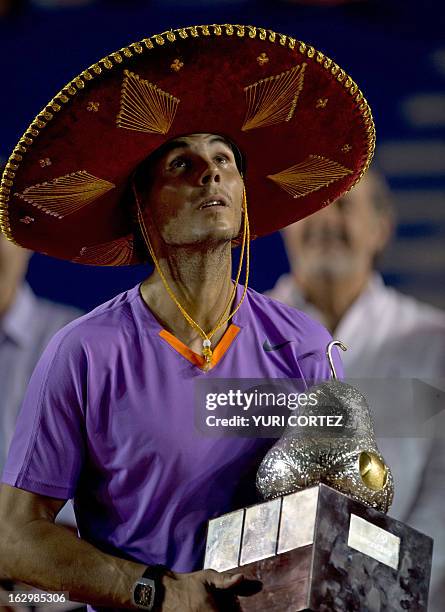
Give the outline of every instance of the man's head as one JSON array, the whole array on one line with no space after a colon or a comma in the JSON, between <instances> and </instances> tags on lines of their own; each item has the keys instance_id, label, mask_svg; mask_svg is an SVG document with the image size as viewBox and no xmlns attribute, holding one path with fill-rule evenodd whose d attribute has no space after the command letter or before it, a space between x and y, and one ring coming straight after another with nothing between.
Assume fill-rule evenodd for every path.
<instances>
[{"instance_id":1,"label":"man's head","mask_svg":"<svg viewBox=\"0 0 445 612\"><path fill-rule=\"evenodd\" d=\"M391 235L393 220L391 201L389 190L384 179L378 172L371 170L350 192L326 208L286 228L283 232L285 244L291 267L297 278L305 278L307 282L318 277L345 278L349 276L368 275L372 268L377 257L384 248Z\"/></svg>"},{"instance_id":2,"label":"man's head","mask_svg":"<svg viewBox=\"0 0 445 612\"><path fill-rule=\"evenodd\" d=\"M171 140L156 151L140 166L136 174L135 183L141 206L144 210L144 219L150 235L159 243L171 246L184 246L215 245L222 242L231 242L239 233L242 213L243 185L240 156L235 146L223 137L212 134L193 134Z\"/></svg>"},{"instance_id":3,"label":"man's head","mask_svg":"<svg viewBox=\"0 0 445 612\"><path fill-rule=\"evenodd\" d=\"M30 252L8 241L4 235L0 233L0 318L3 316L11 305L17 290L24 279L27 269Z\"/></svg>"}]
</instances>

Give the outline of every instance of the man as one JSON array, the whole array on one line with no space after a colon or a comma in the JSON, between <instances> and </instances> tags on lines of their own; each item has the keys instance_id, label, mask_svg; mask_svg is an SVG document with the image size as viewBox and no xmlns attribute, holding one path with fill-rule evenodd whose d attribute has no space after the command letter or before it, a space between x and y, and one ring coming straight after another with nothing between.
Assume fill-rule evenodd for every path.
<instances>
[{"instance_id":1,"label":"man","mask_svg":"<svg viewBox=\"0 0 445 612\"><path fill-rule=\"evenodd\" d=\"M274 298L304 310L319 320L333 333L350 346L344 356L345 369L349 377L396 377L442 378L445 371L445 313L429 305L419 302L384 285L380 276L375 270L375 262L391 237L394 220L390 192L382 176L376 170L370 170L364 179L351 191L333 205L300 223L289 226L282 232L292 272L280 278L269 294Z\"/></svg>"},{"instance_id":2,"label":"man","mask_svg":"<svg viewBox=\"0 0 445 612\"><path fill-rule=\"evenodd\" d=\"M55 407L66 401L72 408L87 381L105 380L88 394L88 405L104 404L91 426L97 431L92 486L102 488L100 473L108 472L106 489L94 498L75 503L79 529L101 549L116 554L133 550L136 557L146 555L184 569L195 565L197 541L189 514L203 515L228 509L222 499L239 485L238 479L254 482L254 470L267 448L268 441L215 441L193 437L193 416L184 381L181 392L167 373L187 371L186 379L197 375L204 359L199 354L203 341L198 333L189 326L168 295L157 271L146 282L68 327L55 338L35 374L28 393L30 410L34 409L37 389L47 388L47 403ZM171 287L189 313L204 330L214 328L232 291L230 276L231 241L239 234L243 185L230 146L212 135L196 134L172 142L151 171L147 226L153 248ZM26 539L22 524L12 523L21 536L20 546L7 549L18 554L33 545L41 547L43 535L52 557L49 570L40 566L24 576L49 588L59 588L68 577L55 575L53 564L64 566L82 554L83 568L69 587L71 595L98 604L128 605L129 600L117 599L131 593L131 585L146 567L134 562L116 561L116 592L104 599L112 560L91 546L38 521ZM307 381L327 377L327 367L319 364L329 337L304 318L292 328L298 328L303 359L274 366L264 353L258 370L239 363L245 377L274 376L284 372L297 377L301 371ZM226 378L234 369L228 359L242 339L244 347L232 358L237 364L261 330L256 328L251 336L245 326L254 325L242 308L232 322L216 332L217 374ZM72 495L65 476L79 478L81 456L76 452L82 435L72 413L63 415L67 431L61 443L59 462L63 477L56 486L43 485L40 491L54 498L57 492ZM166 610L179 608L177 597L191 597L190 609L204 597L206 583L222 588L225 583L210 572L166 579ZM31 504L35 516L52 518L64 502L6 487L4 504ZM118 483L126 469L130 481L134 479L129 509L111 503L113 495L123 497ZM100 369L68 378L71 367L83 368L81 352L92 351L92 363L104 362ZM110 512L108 534L97 532L97 516L92 515L88 506L93 503ZM130 440L133 468L128 456L110 458L111 445L121 446L125 454L125 439ZM272 303L249 293L250 308L271 310ZM60 427L47 414L39 429ZM118 534L115 512L125 524L123 541ZM135 409L146 393L149 414L146 405L138 416ZM139 541L138 530L151 528L152 535ZM21 488L32 486L30 478L20 474ZM34 447L35 462L46 447L42 437L41 448ZM142 513L141 522L134 519L135 503ZM150 340L141 352L136 344L145 338ZM252 502L253 498L239 496L239 505ZM180 448L176 450L170 446L177 434ZM206 499L205 508L196 498L197 492ZM156 376L155 365L157 355L162 366ZM146 448L147 433L149 429L152 449ZM13 482L7 466L4 481ZM143 487L141 499L136 493L138 482ZM130 326L122 323L122 316L132 319ZM178 401L182 401L186 417L178 409ZM141 396L133 386L142 385L144 392ZM157 397L162 403L157 410L153 405ZM139 368L150 370L147 380ZM169 517L169 503L177 516ZM53 474L45 476L44 481L55 480ZM121 387L124 398L116 402ZM160 467L150 466L150 456ZM129 407L128 396L136 394ZM104 366L113 373L108 379ZM104 408L110 401L112 413ZM126 378L134 374L134 384ZM99 433L109 429L109 437ZM144 483L147 469L151 477ZM30 571L23 563L20 571ZM28 425L21 422L28 436ZM147 382L152 388L148 396ZM166 381L170 388L161 388ZM189 481L188 488L181 481Z\"/></svg>"},{"instance_id":3,"label":"man","mask_svg":"<svg viewBox=\"0 0 445 612\"><path fill-rule=\"evenodd\" d=\"M395 498L390 514L434 538L433 568L429 609L442 611L445 589L445 526L443 508L445 473L445 442L442 432L438 432L439 440L416 436L428 415L425 411L429 400L417 383L413 388L412 379L424 379L426 383L443 384L445 369L445 313L386 286L373 266L390 238L394 221L389 188L381 174L372 169L355 188L328 208L284 230L283 236L292 272L280 278L269 294L276 299L303 310L326 325L331 332L349 347L343 358L346 376L368 395L378 428L378 445L393 473L395 482ZM413 390L418 393L416 412L423 414L409 425L407 421L413 418L410 410L416 400ZM392 379L391 384L375 383L378 378ZM365 379L374 379L370 385Z\"/></svg>"},{"instance_id":4,"label":"man","mask_svg":"<svg viewBox=\"0 0 445 612\"><path fill-rule=\"evenodd\" d=\"M237 26L237 37L233 26L201 26L153 37L110 56L84 73L67 92L85 91L64 110L65 93L47 107L60 113L35 142L26 159L17 151L3 180L3 230L15 240L54 255L86 263L118 265L153 259L155 270L147 280L64 328L52 341L33 374L4 473L0 499L0 543L6 573L47 590L68 590L71 598L99 606L191 611L217 609L220 592L241 589L242 574L225 577L211 570L193 571L202 566L206 520L255 500L255 472L271 441L251 438L215 438L198 435L194 423L195 382L215 378L301 378L306 386L330 376L325 353L330 334L303 314L239 285L241 264L234 284L231 280L231 250L240 241L248 272L250 227L257 236L303 216L338 196L362 176L373 150L373 129L362 97L343 96L346 85L317 60L301 46L297 56L293 51L296 41L274 45L276 35ZM319 137L313 132L295 156L296 129L291 122L307 72L312 86L299 108L310 112L318 103L312 96L328 87L352 117L347 133L355 147L346 166L334 159L351 153L329 138L318 156ZM55 515L73 494L80 539L53 523ZM275 147L282 169L296 162L299 170L280 174L276 160L254 155L266 145ZM234 74L226 55L245 57L251 55L240 78ZM256 162L248 172L248 193L256 195L248 209L243 174L246 160ZM273 216L260 196L270 191L276 203ZM331 117L331 131L339 114L333 104L320 123ZM245 83L257 78L250 101L245 99ZM289 179L292 191L298 191L299 207L290 207ZM40 157L53 165L40 171L33 162ZM275 347L286 338L281 351L265 351L265 340ZM49 110L31 135L54 116ZM265 105L262 90L275 83ZM104 79L91 76L115 67ZM196 86L190 90L190 80L198 67ZM108 157L109 150L118 152L119 161ZM276 74L264 72L269 60ZM124 56L133 70L122 69ZM101 141L90 140L96 129Z\"/></svg>"}]
</instances>

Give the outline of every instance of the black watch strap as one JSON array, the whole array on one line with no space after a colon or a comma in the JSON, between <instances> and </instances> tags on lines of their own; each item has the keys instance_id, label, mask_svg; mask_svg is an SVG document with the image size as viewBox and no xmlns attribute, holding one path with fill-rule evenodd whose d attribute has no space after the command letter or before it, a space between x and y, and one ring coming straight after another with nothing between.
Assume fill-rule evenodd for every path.
<instances>
[{"instance_id":1,"label":"black watch strap","mask_svg":"<svg viewBox=\"0 0 445 612\"><path fill-rule=\"evenodd\" d=\"M142 578L149 578L155 582L155 594L153 612L157 612L161 609L164 598L165 591L164 586L162 582L162 577L169 572L169 569L163 565L158 564L147 567L142 576Z\"/></svg>"}]
</instances>

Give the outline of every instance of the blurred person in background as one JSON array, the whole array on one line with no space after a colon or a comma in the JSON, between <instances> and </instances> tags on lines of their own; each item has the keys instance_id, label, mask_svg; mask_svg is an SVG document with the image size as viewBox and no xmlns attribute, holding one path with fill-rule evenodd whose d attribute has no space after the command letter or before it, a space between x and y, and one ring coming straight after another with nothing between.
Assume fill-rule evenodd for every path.
<instances>
[{"instance_id":1,"label":"blurred person in background","mask_svg":"<svg viewBox=\"0 0 445 612\"><path fill-rule=\"evenodd\" d=\"M18 414L30 377L40 355L51 337L63 326L79 316L82 312L70 307L53 303L35 296L25 279L31 252L13 244L0 233L0 412L0 470L3 469ZM72 505L67 503L57 520L68 527L74 528L75 520ZM0 574L0 589L12 590L13 586L10 581L3 580Z\"/></svg>"},{"instance_id":2,"label":"blurred person in background","mask_svg":"<svg viewBox=\"0 0 445 612\"><path fill-rule=\"evenodd\" d=\"M335 337L343 341L349 348L343 355L346 378L351 379L443 379L445 372L445 312L386 286L375 265L391 236L395 221L390 190L383 176L373 168L350 192L325 209L284 229L283 236L290 265L290 273L280 277L274 288L269 292L270 296L307 313L324 324ZM395 498L390 515L435 538L429 611L443 610L445 591L445 518L443 507L445 496L445 439L387 437L379 439L379 447L393 472L395 480ZM393 402L383 401L381 407L371 405L374 414L381 408L386 414L375 415L385 423L390 411L399 410L401 419L406 408L399 395L398 408ZM411 381L406 385L401 381L397 391L409 392Z\"/></svg>"},{"instance_id":3,"label":"blurred person in background","mask_svg":"<svg viewBox=\"0 0 445 612\"><path fill-rule=\"evenodd\" d=\"M51 337L62 327L83 313L71 307L55 303L36 297L25 280L29 259L31 252L13 244L0 233L0 386L1 390L0 403L0 469L3 466L23 397L33 370L39 357Z\"/></svg>"},{"instance_id":4,"label":"blurred person in background","mask_svg":"<svg viewBox=\"0 0 445 612\"><path fill-rule=\"evenodd\" d=\"M357 186L334 204L307 218L286 228L282 233L292 272L281 277L270 293L272 297L309 313L351 347L343 357L348 377L360 377L443 378L445 371L445 312L403 294L385 285L381 276L375 268L378 259L391 237L394 224L394 215L390 191L382 175L375 170L370 170Z\"/></svg>"}]
</instances>

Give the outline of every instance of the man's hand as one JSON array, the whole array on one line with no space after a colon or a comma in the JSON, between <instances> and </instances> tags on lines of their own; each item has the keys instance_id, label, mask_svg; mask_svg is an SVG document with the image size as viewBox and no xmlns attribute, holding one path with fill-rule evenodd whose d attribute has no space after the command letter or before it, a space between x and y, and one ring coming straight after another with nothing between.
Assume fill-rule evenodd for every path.
<instances>
[{"instance_id":1,"label":"man's hand","mask_svg":"<svg viewBox=\"0 0 445 612\"><path fill-rule=\"evenodd\" d=\"M243 574L235 574L231 575L219 573L217 571L208 569L191 573L178 573L170 572L163 577L162 581L165 588L165 594L161 612L177 612L179 609L182 612L217 612L223 610L218 604L218 591L228 591L238 586L245 581ZM233 599L235 607L235 593Z\"/></svg>"},{"instance_id":2,"label":"man's hand","mask_svg":"<svg viewBox=\"0 0 445 612\"><path fill-rule=\"evenodd\" d=\"M70 601L86 602L96 607L135 609L132 599L133 585L142 575L147 565L119 558L105 553L60 525L54 524L54 520L65 501L44 496L2 484L0 488L0 575L34 586L44 591L70 591ZM238 573L233 575L221 574L213 570L183 574L168 571L161 579L166 590L161 612L209 612L238 610L235 594L249 595L251 580Z\"/></svg>"}]
</instances>

